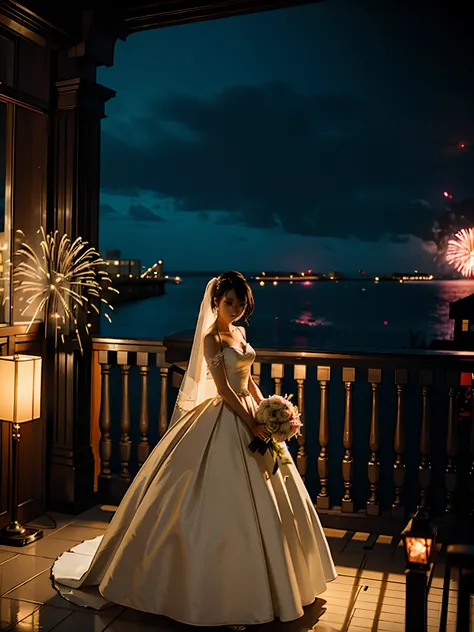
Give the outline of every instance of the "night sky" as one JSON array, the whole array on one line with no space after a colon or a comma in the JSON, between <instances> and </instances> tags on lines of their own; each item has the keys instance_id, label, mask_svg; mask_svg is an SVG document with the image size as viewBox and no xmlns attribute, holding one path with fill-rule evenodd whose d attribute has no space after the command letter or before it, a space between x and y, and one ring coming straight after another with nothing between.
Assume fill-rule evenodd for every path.
<instances>
[{"instance_id":1,"label":"night sky","mask_svg":"<svg viewBox=\"0 0 474 632\"><path fill-rule=\"evenodd\" d=\"M443 191L449 191L457 201L474 196L474 87L471 58L458 21L408 8L411 3L394 0L326 0L319 4L139 33L116 45L115 66L99 72L99 81L118 92L108 106L102 134L101 250L120 247L123 256L139 258L147 265L162 257L169 270L206 269L298 269L387 272L416 268L434 272L433 220L444 207Z\"/></svg>"}]
</instances>

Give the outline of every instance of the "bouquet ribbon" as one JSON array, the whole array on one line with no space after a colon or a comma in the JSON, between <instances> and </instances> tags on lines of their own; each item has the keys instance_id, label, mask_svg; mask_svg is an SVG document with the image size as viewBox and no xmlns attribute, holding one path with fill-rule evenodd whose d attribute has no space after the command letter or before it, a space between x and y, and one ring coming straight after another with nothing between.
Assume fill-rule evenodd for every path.
<instances>
[{"instance_id":1,"label":"bouquet ribbon","mask_svg":"<svg viewBox=\"0 0 474 632\"><path fill-rule=\"evenodd\" d=\"M268 450L272 456L273 460L273 468L272 475L276 474L279 468L278 459L279 454L272 439L265 441L259 437L255 437L252 441L248 446L252 453L258 452L263 456Z\"/></svg>"}]
</instances>

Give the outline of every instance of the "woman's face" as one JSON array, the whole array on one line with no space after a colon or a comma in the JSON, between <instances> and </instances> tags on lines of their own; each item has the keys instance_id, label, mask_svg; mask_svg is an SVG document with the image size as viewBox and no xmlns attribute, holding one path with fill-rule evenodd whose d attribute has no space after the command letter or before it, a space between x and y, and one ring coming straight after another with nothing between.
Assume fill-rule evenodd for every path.
<instances>
[{"instance_id":1,"label":"woman's face","mask_svg":"<svg viewBox=\"0 0 474 632\"><path fill-rule=\"evenodd\" d=\"M219 316L224 322L231 323L240 319L243 315L247 306L247 302L239 299L233 289L231 289L223 296L218 301L217 305L219 312Z\"/></svg>"}]
</instances>

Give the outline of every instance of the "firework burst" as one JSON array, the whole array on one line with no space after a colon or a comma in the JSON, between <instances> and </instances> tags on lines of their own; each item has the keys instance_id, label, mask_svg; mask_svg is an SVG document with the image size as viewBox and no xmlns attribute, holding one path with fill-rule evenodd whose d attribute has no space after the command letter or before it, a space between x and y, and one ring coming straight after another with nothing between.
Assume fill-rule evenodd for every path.
<instances>
[{"instance_id":1,"label":"firework burst","mask_svg":"<svg viewBox=\"0 0 474 632\"><path fill-rule=\"evenodd\" d=\"M474 274L474 228L460 230L454 237L448 241L446 256L447 263L466 277L472 277Z\"/></svg>"},{"instance_id":2,"label":"firework burst","mask_svg":"<svg viewBox=\"0 0 474 632\"><path fill-rule=\"evenodd\" d=\"M13 279L14 291L20 293L27 306L21 312L24 316L28 310L33 311L28 330L38 315L43 315L45 323L45 336L52 335L57 346L58 335L64 342L64 336L75 331L82 354L81 330L87 334L91 325L87 321L92 309L99 315L101 303L108 310L114 309L102 295L104 289L119 293L116 289L110 286L112 282L106 271L99 269L106 264L96 250L79 237L73 243L65 233L61 238L58 231L47 235L42 227L38 232L41 236L40 255L25 241L14 255L22 261L14 266ZM104 311L104 316L110 321L110 315ZM22 231L17 232L24 236Z\"/></svg>"}]
</instances>

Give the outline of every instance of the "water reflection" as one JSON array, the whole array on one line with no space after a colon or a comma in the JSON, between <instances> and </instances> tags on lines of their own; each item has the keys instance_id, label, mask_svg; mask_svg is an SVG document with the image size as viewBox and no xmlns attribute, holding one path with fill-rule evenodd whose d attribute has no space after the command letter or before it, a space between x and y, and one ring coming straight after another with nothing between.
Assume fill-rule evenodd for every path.
<instances>
[{"instance_id":1,"label":"water reflection","mask_svg":"<svg viewBox=\"0 0 474 632\"><path fill-rule=\"evenodd\" d=\"M329 321L322 317L318 317L314 316L311 310L305 310L295 319L291 320L291 322L304 326L315 327L331 326L334 324L330 321Z\"/></svg>"}]
</instances>

